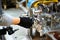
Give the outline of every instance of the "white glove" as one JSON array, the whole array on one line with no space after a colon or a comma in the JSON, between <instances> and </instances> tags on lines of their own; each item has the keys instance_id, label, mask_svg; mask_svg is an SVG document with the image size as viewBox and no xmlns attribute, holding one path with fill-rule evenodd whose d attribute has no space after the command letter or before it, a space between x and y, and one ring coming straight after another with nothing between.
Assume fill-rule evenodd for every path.
<instances>
[{"instance_id":1,"label":"white glove","mask_svg":"<svg viewBox=\"0 0 60 40\"><path fill-rule=\"evenodd\" d=\"M12 24L12 21L13 17L9 15L4 13L2 16L1 20L3 21L1 23L0 21L0 26L8 26Z\"/></svg>"}]
</instances>

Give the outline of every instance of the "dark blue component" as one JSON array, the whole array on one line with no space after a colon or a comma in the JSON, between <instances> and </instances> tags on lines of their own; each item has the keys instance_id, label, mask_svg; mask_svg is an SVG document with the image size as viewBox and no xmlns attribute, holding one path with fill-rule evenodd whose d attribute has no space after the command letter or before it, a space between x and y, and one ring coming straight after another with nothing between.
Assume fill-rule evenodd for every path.
<instances>
[{"instance_id":1,"label":"dark blue component","mask_svg":"<svg viewBox=\"0 0 60 40\"><path fill-rule=\"evenodd\" d=\"M2 1L3 0L0 0L0 16L1 16L3 12L2 11L2 3L1 5Z\"/></svg>"}]
</instances>

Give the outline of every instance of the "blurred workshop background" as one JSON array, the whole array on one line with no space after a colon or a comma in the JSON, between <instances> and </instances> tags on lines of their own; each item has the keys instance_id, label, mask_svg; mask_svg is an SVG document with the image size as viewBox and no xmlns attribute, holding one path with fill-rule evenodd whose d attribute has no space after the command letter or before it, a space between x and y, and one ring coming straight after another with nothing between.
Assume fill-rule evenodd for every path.
<instances>
[{"instance_id":1,"label":"blurred workshop background","mask_svg":"<svg viewBox=\"0 0 60 40\"><path fill-rule=\"evenodd\" d=\"M49 23L51 23L51 24L49 24L47 23L47 27L49 26L49 27L51 27L52 29L55 29L53 27L55 26L55 24L53 25L53 22L50 20L51 18L50 18L50 15L53 15L52 17L53 19L52 20L54 21L54 23L56 23L56 26L57 26L58 23L60 23L60 0L1 0L1 3L2 3L2 11L3 11L3 13L8 14L14 17L33 17L34 16L36 17L35 12L37 13L38 16L38 13L43 13L42 15L45 15L46 14L47 16L46 17L48 20ZM40 37L40 34L42 35L43 33L40 31L40 27L37 28L37 29L35 29L33 28L33 31L31 31L32 37L30 35L27 34L30 34L30 32L28 31L30 29L25 28L18 25L11 25L12 28L13 28L14 31L15 29L20 29L11 35L8 35L8 33L6 35L4 35L5 36L5 40L55 40L56 38L53 37L54 37L47 33L47 31L46 32L44 31L47 34L49 35L49 37L46 35L47 37L45 37L45 35ZM34 30L36 30L39 31L37 32L38 35L39 35L39 37L35 36L35 31ZM59 24L59 27L55 27L56 29L58 29L58 32L60 28L60 24ZM57 17L54 14L58 14L59 15L59 17ZM51 34L55 34L55 33L54 33L55 31L54 32L51 32ZM48 22L44 20L44 18L41 19L44 20L44 22ZM40 10L38 10L42 8L43 11ZM59 38L60 38L60 33L59 33ZM56 20L59 20L59 21L56 21ZM44 26L46 26L44 23ZM38 32L41 32L40 34ZM56 34L56 37L58 34ZM47 29L49 29L48 27ZM49 31L51 31L50 29ZM4 40L3 38L2 40ZM43 7L43 6L45 6ZM46 13L44 14L44 13ZM38 22L39 23L39 21ZM42 25L40 24L40 25ZM54 26L52 27L52 26ZM44 37L42 38L42 37ZM41 6L41 7L40 7ZM40 8L39 7L40 7ZM41 12L40 12L41 11ZM39 14L40 15L40 14ZM45 16L44 17L45 17ZM54 17L54 18L53 17ZM55 18L56 18L56 19ZM8 19L9 20L9 19ZM51 21L51 22L50 21ZM38 24L37 24L38 25ZM32 30L32 29L31 29ZM42 34L41 33L42 33ZM46 38L46 39L45 39ZM0 39L1 40L1 39ZM59 40L60 40L60 39Z\"/></svg>"}]
</instances>

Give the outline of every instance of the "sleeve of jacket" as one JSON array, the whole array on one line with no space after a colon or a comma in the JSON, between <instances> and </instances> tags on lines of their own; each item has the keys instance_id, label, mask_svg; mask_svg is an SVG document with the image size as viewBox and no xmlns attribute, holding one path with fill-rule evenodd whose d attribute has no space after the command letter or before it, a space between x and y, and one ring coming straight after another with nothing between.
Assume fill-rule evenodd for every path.
<instances>
[{"instance_id":1,"label":"sleeve of jacket","mask_svg":"<svg viewBox=\"0 0 60 40\"><path fill-rule=\"evenodd\" d=\"M25 28L29 28L33 25L33 21L32 18L26 17L20 17L20 21L21 20L19 24L17 24Z\"/></svg>"}]
</instances>

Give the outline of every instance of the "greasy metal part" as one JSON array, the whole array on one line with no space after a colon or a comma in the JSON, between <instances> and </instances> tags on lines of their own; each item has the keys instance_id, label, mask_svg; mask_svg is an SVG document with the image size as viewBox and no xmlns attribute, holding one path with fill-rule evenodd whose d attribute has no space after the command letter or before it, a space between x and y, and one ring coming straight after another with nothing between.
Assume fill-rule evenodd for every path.
<instances>
[{"instance_id":1,"label":"greasy metal part","mask_svg":"<svg viewBox=\"0 0 60 40\"><path fill-rule=\"evenodd\" d=\"M53 6L52 6L52 10L51 11L52 11L52 14L50 14L45 12L45 13L42 13L39 18L34 19L34 23L33 26L31 30L33 29L34 30L35 29L35 31L34 32L36 32L36 31L43 34L42 36L45 34L47 34L48 35L47 37L49 36L51 38L51 40L53 39L53 40L55 40L52 36L49 36L50 34L48 35L47 33L50 31L56 30L55 29L58 30L56 27L58 26L58 23L60 23L60 21L57 21L60 20L60 18L57 17L55 18L56 15L54 15L54 13L53 13ZM33 19L35 14L34 14L34 9L35 9L35 7L30 8L31 11L30 12L31 15L30 15L30 17L33 17ZM40 19L39 18L41 18L41 19L44 18L44 20L43 21L39 21ZM42 24L42 27L40 27L41 25L38 23L43 22ZM34 34L32 34L32 37L36 35L35 33ZM45 25L43 25L45 21ZM42 32L39 32L40 31L42 30ZM57 11L55 12L57 14ZM53 17L53 15L55 16ZM47 25L49 23L49 25ZM38 26L38 24L40 25ZM49 40L48 38L47 40ZM37 9L37 10L39 10ZM37 16L39 16L37 15ZM56 18L58 18L56 19ZM39 19L37 20L37 19ZM49 22L47 23L47 22ZM37 29L37 28L39 28ZM40 29L42 29L40 30ZM48 6L47 6L48 7ZM33 10L32 10L33 9ZM56 25L55 24L56 24ZM38 26L38 27L37 27ZM41 36L41 35L40 35Z\"/></svg>"},{"instance_id":2,"label":"greasy metal part","mask_svg":"<svg viewBox=\"0 0 60 40\"><path fill-rule=\"evenodd\" d=\"M58 30L56 27L58 26L58 23L60 23L59 19L60 20L60 16L58 17L56 15L59 15L58 13L57 14L48 14L48 13L44 13L44 14L42 14L37 18L38 15L36 15L34 14L32 15L33 16L33 18L35 18L34 15L36 16L36 19L34 19L34 23L32 28L35 28L35 32L37 30L39 33L42 33L44 35L44 34L47 34L49 31L52 31L56 29ZM42 24L42 27L40 27L41 25L39 23L43 22ZM49 23L50 25L46 25L46 24L48 24L47 22L49 22L50 21L50 23ZM41 19L43 19L43 21L41 21ZM39 32L40 31L42 30L42 32ZM34 34L33 36L35 35L35 33ZM33 11L32 13L34 13ZM40 25L38 26L38 24ZM57 24L56 26L55 24ZM37 28L39 28L38 30ZM40 30L40 28L42 29ZM42 18L40 19L40 18ZM40 21L39 20L40 20ZM45 23L44 22L45 22ZM45 25L44 24L45 24ZM38 26L38 27L37 27Z\"/></svg>"},{"instance_id":3,"label":"greasy metal part","mask_svg":"<svg viewBox=\"0 0 60 40\"><path fill-rule=\"evenodd\" d=\"M51 38L51 40L56 40L56 38L53 36L53 34L48 34L49 32L54 32L53 30L58 31L58 29L56 29L56 30L54 29L56 27L53 22L57 21L56 19L54 19L54 17L51 17L51 26L49 26L47 27L47 25L45 25L45 27L42 27L42 29L40 30L40 27L38 26L38 23L35 21L35 27L34 28L39 28L39 29L34 29L37 30L38 32L42 30L42 32L39 33L42 33L43 35L46 34L46 35L49 35L47 37L49 36ZM45 32L45 33L42 33L42 32ZM46 20L46 21L48 21ZM54 20L56 20L54 21ZM40 25L41 26L41 25ZM38 26L38 27L37 26ZM46 28L46 29L45 29ZM39 30L39 31L38 31ZM43 31L44 30L44 31Z\"/></svg>"}]
</instances>

